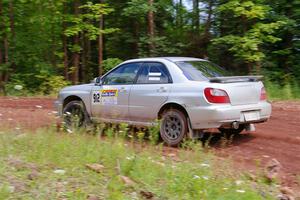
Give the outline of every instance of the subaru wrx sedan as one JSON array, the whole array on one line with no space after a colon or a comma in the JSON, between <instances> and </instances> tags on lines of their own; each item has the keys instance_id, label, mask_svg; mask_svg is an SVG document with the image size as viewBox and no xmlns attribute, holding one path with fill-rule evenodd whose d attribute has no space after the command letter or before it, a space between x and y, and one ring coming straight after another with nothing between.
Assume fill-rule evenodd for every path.
<instances>
[{"instance_id":1,"label":"subaru wrx sedan","mask_svg":"<svg viewBox=\"0 0 300 200\"><path fill-rule=\"evenodd\" d=\"M253 126L253 124L267 121L271 114L271 105L267 102L265 89L260 76L227 76L223 69L209 61L196 58L182 57L162 57L158 58L148 58L128 60L122 63L101 77L96 78L93 83L73 86L62 89L56 102L59 112L68 127L71 123L71 116L77 115L79 121L78 126L82 126L91 121L96 122L125 123L138 126L152 126L159 118L160 124L160 135L164 142L171 146L176 146L186 137L195 137L206 129L217 128L222 132L238 133Z\"/></svg>"}]
</instances>

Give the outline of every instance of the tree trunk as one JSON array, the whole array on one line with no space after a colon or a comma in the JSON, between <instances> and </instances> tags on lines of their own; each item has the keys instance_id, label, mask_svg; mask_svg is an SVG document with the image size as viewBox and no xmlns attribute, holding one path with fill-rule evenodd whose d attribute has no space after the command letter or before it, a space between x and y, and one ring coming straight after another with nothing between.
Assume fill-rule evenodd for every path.
<instances>
[{"instance_id":1,"label":"tree trunk","mask_svg":"<svg viewBox=\"0 0 300 200\"><path fill-rule=\"evenodd\" d=\"M209 33L211 26L211 22L213 11L213 0L209 0L208 5L208 9L207 18L205 26L204 35L206 39L207 37L208 41L210 37L210 33Z\"/></svg>"},{"instance_id":2,"label":"tree trunk","mask_svg":"<svg viewBox=\"0 0 300 200\"><path fill-rule=\"evenodd\" d=\"M5 93L4 88L5 82L4 84L3 78L4 80L4 74L5 72L1 70L0 73L0 94L1 94ZM2 45L2 41L4 34L3 32L0 36L0 42L1 40L0 47L0 68L3 63L3 58ZM3 17L4 19L2 11L2 0L0 0L0 18L1 22L0 27L1 25L0 29L3 30L5 30L3 22L4 22Z\"/></svg>"},{"instance_id":3,"label":"tree trunk","mask_svg":"<svg viewBox=\"0 0 300 200\"><path fill-rule=\"evenodd\" d=\"M100 32L98 39L98 62L99 72L99 76L102 76L103 70L103 65L102 67L103 63L103 34ZM103 15L100 15L99 23L99 27L100 31L102 31L104 27L104 19ZM100 1L100 3L102 3L105 1L101 0Z\"/></svg>"},{"instance_id":4,"label":"tree trunk","mask_svg":"<svg viewBox=\"0 0 300 200\"><path fill-rule=\"evenodd\" d=\"M87 65L87 40L88 40L85 34L85 33L82 34L81 43L82 50L81 55L81 62L80 75L80 79L82 83L82 81L84 82L86 81Z\"/></svg>"},{"instance_id":5,"label":"tree trunk","mask_svg":"<svg viewBox=\"0 0 300 200\"><path fill-rule=\"evenodd\" d=\"M138 57L139 52L139 48L138 44L139 40L139 31L140 33L139 28L140 30L139 25L139 24L137 20L134 20L133 22L134 32L133 30L134 40L135 40L133 46L134 57Z\"/></svg>"},{"instance_id":6,"label":"tree trunk","mask_svg":"<svg viewBox=\"0 0 300 200\"><path fill-rule=\"evenodd\" d=\"M150 42L149 43L149 49L150 55L151 57L155 48L154 37L155 32L154 31L155 27L154 26L154 13L152 7L153 9L153 5L154 1L153 3L154 0L148 0L148 3L151 8L148 13L148 34Z\"/></svg>"},{"instance_id":7,"label":"tree trunk","mask_svg":"<svg viewBox=\"0 0 300 200\"><path fill-rule=\"evenodd\" d=\"M183 23L183 15L182 10L183 12L183 7L182 0L179 1L178 15L179 21L178 26L179 24L180 29L182 29Z\"/></svg>"},{"instance_id":8,"label":"tree trunk","mask_svg":"<svg viewBox=\"0 0 300 200\"><path fill-rule=\"evenodd\" d=\"M73 84L77 84L79 80L79 73L80 57L79 50L76 48L80 45L79 40L79 34L78 34L74 36L74 46L76 46L75 52L74 50L73 55L73 68L72 73L73 71L72 78L72 82ZM75 17L78 17L79 13L79 8L80 4L78 0L74 0L74 13Z\"/></svg>"},{"instance_id":9,"label":"tree trunk","mask_svg":"<svg viewBox=\"0 0 300 200\"><path fill-rule=\"evenodd\" d=\"M14 13L14 9L13 0L10 0L9 3L9 16L11 37L10 48L10 60L9 60L13 71L17 70L16 69L15 63L14 60L14 54L15 38L15 26ZM7 63L8 61L8 55L9 51L8 46L8 41L6 41L7 43Z\"/></svg>"},{"instance_id":10,"label":"tree trunk","mask_svg":"<svg viewBox=\"0 0 300 200\"><path fill-rule=\"evenodd\" d=\"M193 29L195 32L195 33L199 34L200 21L199 17L200 18L199 2L199 0L193 0L193 27L194 25Z\"/></svg>"},{"instance_id":11,"label":"tree trunk","mask_svg":"<svg viewBox=\"0 0 300 200\"><path fill-rule=\"evenodd\" d=\"M86 57L87 55L86 60L88 68L87 71L89 74L93 74L94 76L93 70L92 72L90 65L91 67L91 54L92 50L91 45L91 41L88 39L87 38L86 45L86 50L87 48Z\"/></svg>"},{"instance_id":12,"label":"tree trunk","mask_svg":"<svg viewBox=\"0 0 300 200\"><path fill-rule=\"evenodd\" d=\"M68 61L68 54L67 41L67 37L64 33L67 28L66 20L65 16L67 13L67 7L65 1L63 4L63 17L62 21L63 19L62 26L63 32L62 36L63 50L64 54L63 58L64 70L64 76L66 80L69 80L69 76Z\"/></svg>"},{"instance_id":13,"label":"tree trunk","mask_svg":"<svg viewBox=\"0 0 300 200\"><path fill-rule=\"evenodd\" d=\"M56 42L57 38L55 37L57 37L55 32L55 28L56 24L54 23L50 23L51 29L51 37L50 35L51 41L51 46L50 57L50 61L53 67L55 68L57 67L56 52L57 47ZM50 1L52 5L50 7L50 12L53 13L55 12L55 6L53 1Z\"/></svg>"},{"instance_id":14,"label":"tree trunk","mask_svg":"<svg viewBox=\"0 0 300 200\"><path fill-rule=\"evenodd\" d=\"M5 30L4 24L3 23L4 21L3 17L4 19L2 11L2 0L0 0L0 30ZM0 42L1 40L0 47L0 65L3 64L3 59L2 44L2 40L4 36L4 33L1 33L0 36ZM0 81L2 80L1 77L2 77L2 73L0 73Z\"/></svg>"}]
</instances>

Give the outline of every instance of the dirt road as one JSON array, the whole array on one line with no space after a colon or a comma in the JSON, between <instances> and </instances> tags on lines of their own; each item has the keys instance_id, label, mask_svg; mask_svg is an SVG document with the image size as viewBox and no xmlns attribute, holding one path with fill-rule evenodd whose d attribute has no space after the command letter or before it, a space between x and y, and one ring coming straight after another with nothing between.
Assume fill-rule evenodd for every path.
<instances>
[{"instance_id":1,"label":"dirt road","mask_svg":"<svg viewBox=\"0 0 300 200\"><path fill-rule=\"evenodd\" d=\"M211 144L220 156L231 157L236 161L238 168L257 171L257 165L264 166L266 162L275 157L282 165L282 170L281 177L285 185L299 188L300 176L300 101L283 101L281 102L273 102L273 111L271 119L266 123L260 124L256 126L256 132L249 134L243 134L235 137L231 145L224 148L220 148L220 137L217 135L212 139ZM0 126L14 128L20 131L25 128L33 129L46 126L55 126L55 112L53 112L53 99L41 98L18 98L0 97Z\"/></svg>"}]
</instances>

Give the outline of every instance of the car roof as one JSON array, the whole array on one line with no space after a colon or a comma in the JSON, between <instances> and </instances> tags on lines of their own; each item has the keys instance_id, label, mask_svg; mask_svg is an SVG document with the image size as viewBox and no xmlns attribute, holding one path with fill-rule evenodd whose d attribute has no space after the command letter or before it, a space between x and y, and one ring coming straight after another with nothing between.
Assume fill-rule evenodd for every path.
<instances>
[{"instance_id":1,"label":"car roof","mask_svg":"<svg viewBox=\"0 0 300 200\"><path fill-rule=\"evenodd\" d=\"M152 61L156 61L167 60L171 62L188 61L205 61L207 60L197 58L189 57L151 57L147 58L144 58L132 59L125 61L125 63L130 62L137 62Z\"/></svg>"}]
</instances>

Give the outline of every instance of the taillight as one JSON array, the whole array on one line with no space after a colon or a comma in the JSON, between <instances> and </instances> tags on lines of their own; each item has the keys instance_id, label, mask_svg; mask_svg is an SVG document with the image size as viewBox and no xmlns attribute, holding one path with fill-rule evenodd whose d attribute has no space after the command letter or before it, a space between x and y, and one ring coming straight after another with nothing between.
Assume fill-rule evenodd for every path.
<instances>
[{"instance_id":1,"label":"taillight","mask_svg":"<svg viewBox=\"0 0 300 200\"><path fill-rule=\"evenodd\" d=\"M226 91L220 89L210 88L205 88L204 92L205 96L208 101L208 102L213 103L230 103L230 100L228 95Z\"/></svg>"},{"instance_id":2,"label":"taillight","mask_svg":"<svg viewBox=\"0 0 300 200\"><path fill-rule=\"evenodd\" d=\"M260 100L263 101L267 100L267 95L266 91L264 87L262 87L260 96Z\"/></svg>"}]
</instances>

